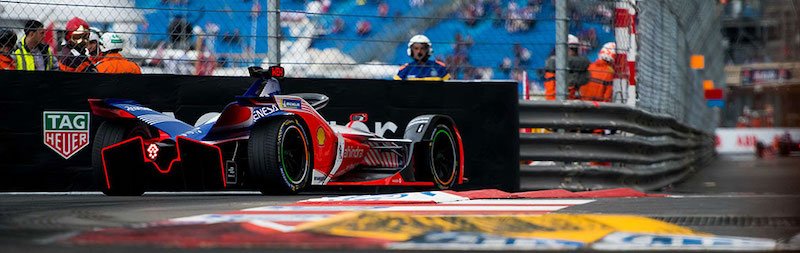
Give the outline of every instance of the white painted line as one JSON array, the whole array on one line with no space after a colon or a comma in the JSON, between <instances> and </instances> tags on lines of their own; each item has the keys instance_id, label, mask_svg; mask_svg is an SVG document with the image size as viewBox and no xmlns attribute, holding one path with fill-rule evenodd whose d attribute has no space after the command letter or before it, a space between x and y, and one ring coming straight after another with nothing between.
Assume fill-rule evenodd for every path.
<instances>
[{"instance_id":1,"label":"white painted line","mask_svg":"<svg viewBox=\"0 0 800 253\"><path fill-rule=\"evenodd\" d=\"M727 194L705 195L700 194L696 195L669 195L665 197L669 198L777 198L796 197L800 197L800 194L767 194L745 193L725 193Z\"/></svg>"},{"instance_id":2,"label":"white painted line","mask_svg":"<svg viewBox=\"0 0 800 253\"><path fill-rule=\"evenodd\" d=\"M2 192L0 195L103 195L103 193L101 192Z\"/></svg>"},{"instance_id":3,"label":"white painted line","mask_svg":"<svg viewBox=\"0 0 800 253\"><path fill-rule=\"evenodd\" d=\"M263 195L257 191L203 191L201 192L148 192L144 194L145 196L150 195ZM97 192L91 191L75 191L71 192L0 192L0 195L103 195L103 193L98 191Z\"/></svg>"},{"instance_id":4,"label":"white painted line","mask_svg":"<svg viewBox=\"0 0 800 253\"><path fill-rule=\"evenodd\" d=\"M374 206L279 206L271 206L245 209L236 214L246 214L251 211L253 215L273 212L278 213L313 211L326 212L324 211L337 212L360 211L392 211L403 212L426 211L519 211L552 211L559 210L573 205L440 205L433 204L431 205L396 205Z\"/></svg>"},{"instance_id":5,"label":"white painted line","mask_svg":"<svg viewBox=\"0 0 800 253\"><path fill-rule=\"evenodd\" d=\"M290 226L284 225L269 221L251 221L248 223L258 226L272 229L277 230L283 232L290 232L294 231L295 227L294 226Z\"/></svg>"},{"instance_id":6,"label":"white painted line","mask_svg":"<svg viewBox=\"0 0 800 253\"><path fill-rule=\"evenodd\" d=\"M297 222L301 222L314 221L330 217L332 214L207 214L203 215L199 215L179 218L170 219L169 223L190 224L201 224L224 223L242 222L261 221L274 221Z\"/></svg>"},{"instance_id":7,"label":"white painted line","mask_svg":"<svg viewBox=\"0 0 800 253\"><path fill-rule=\"evenodd\" d=\"M428 191L424 192L414 192L390 194L368 195L353 195L349 196L327 197L317 198L300 201L298 202L339 202L356 201L360 202L379 201L417 202L428 202L444 203L449 202L469 200L469 198L464 197L439 191Z\"/></svg>"},{"instance_id":8,"label":"white painted line","mask_svg":"<svg viewBox=\"0 0 800 253\"><path fill-rule=\"evenodd\" d=\"M451 206L434 205L430 206L395 206L386 208L376 209L373 211L397 211L401 212L428 211L553 211L565 208L570 206Z\"/></svg>"},{"instance_id":9,"label":"white painted line","mask_svg":"<svg viewBox=\"0 0 800 253\"><path fill-rule=\"evenodd\" d=\"M478 199L474 200L469 200L461 201L450 203L443 203L439 205L470 205L474 204L479 205L579 205L593 202L596 200L588 199Z\"/></svg>"},{"instance_id":10,"label":"white painted line","mask_svg":"<svg viewBox=\"0 0 800 253\"><path fill-rule=\"evenodd\" d=\"M369 210L373 209L380 208L379 206L342 206L336 205L338 206L266 206L258 207L243 209L240 211L279 211L283 212L288 211L354 211Z\"/></svg>"}]
</instances>

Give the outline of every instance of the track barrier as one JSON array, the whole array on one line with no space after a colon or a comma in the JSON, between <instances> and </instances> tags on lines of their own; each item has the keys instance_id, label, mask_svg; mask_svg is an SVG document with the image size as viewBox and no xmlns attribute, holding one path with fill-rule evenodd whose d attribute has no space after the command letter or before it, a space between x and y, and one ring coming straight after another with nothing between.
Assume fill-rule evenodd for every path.
<instances>
[{"instance_id":1,"label":"track barrier","mask_svg":"<svg viewBox=\"0 0 800 253\"><path fill-rule=\"evenodd\" d=\"M520 128L546 128L550 130L543 133L520 133L520 159L524 161L556 161L550 165L531 166L523 163L520 169L524 189L547 189L560 188L572 190L602 189L624 187L632 187L645 190L659 189L682 179L711 160L715 155L713 133L688 126L667 115L651 113L622 104L603 103L579 101L520 101ZM593 132L612 132L615 134L597 134Z\"/></svg>"}]
</instances>

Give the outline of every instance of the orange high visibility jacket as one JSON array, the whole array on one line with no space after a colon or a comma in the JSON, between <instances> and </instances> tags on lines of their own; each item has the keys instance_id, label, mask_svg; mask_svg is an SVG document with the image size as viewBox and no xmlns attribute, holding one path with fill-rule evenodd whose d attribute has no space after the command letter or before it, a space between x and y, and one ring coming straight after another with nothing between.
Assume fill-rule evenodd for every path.
<instances>
[{"instance_id":1,"label":"orange high visibility jacket","mask_svg":"<svg viewBox=\"0 0 800 253\"><path fill-rule=\"evenodd\" d=\"M6 55L0 55L0 70L16 70L16 65L14 60L15 59Z\"/></svg>"},{"instance_id":2,"label":"orange high visibility jacket","mask_svg":"<svg viewBox=\"0 0 800 253\"><path fill-rule=\"evenodd\" d=\"M580 96L580 100L610 102L613 90L613 85L614 71L613 66L604 60L599 59L589 65L588 70L590 77L588 82L579 88Z\"/></svg>"},{"instance_id":3,"label":"orange high visibility jacket","mask_svg":"<svg viewBox=\"0 0 800 253\"><path fill-rule=\"evenodd\" d=\"M126 59L118 53L110 53L107 54L99 60L96 67L98 72L103 73L123 74L124 73L137 74L141 74L141 68L137 64Z\"/></svg>"},{"instance_id":4,"label":"orange high visibility jacket","mask_svg":"<svg viewBox=\"0 0 800 253\"><path fill-rule=\"evenodd\" d=\"M552 72L545 72L544 76L544 80L545 96L546 100L555 100L556 98L556 93L555 74Z\"/></svg>"},{"instance_id":5,"label":"orange high visibility jacket","mask_svg":"<svg viewBox=\"0 0 800 253\"><path fill-rule=\"evenodd\" d=\"M64 43L63 43L58 55L59 63L59 70L66 72L96 72L95 67L89 59L85 52L75 49Z\"/></svg>"},{"instance_id":6,"label":"orange high visibility jacket","mask_svg":"<svg viewBox=\"0 0 800 253\"><path fill-rule=\"evenodd\" d=\"M545 82L544 80L545 96L546 100L556 100L556 93L555 74L552 72L545 72ZM567 99L576 99L575 88L572 86L568 86L568 90Z\"/></svg>"},{"instance_id":7,"label":"orange high visibility jacket","mask_svg":"<svg viewBox=\"0 0 800 253\"><path fill-rule=\"evenodd\" d=\"M566 83L568 91L567 98L565 99L576 99L576 87L586 82L588 75L586 71L589 64L585 57L579 56L568 56L568 66L569 70L566 74ZM555 71L555 60L554 56L548 59L546 63L544 78L545 98L548 100L555 100L556 96Z\"/></svg>"}]
</instances>

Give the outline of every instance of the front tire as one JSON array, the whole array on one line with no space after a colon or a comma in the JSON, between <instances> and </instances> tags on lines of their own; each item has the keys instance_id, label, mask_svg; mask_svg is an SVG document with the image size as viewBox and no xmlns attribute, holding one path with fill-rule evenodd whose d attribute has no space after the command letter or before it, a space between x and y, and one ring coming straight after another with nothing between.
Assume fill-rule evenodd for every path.
<instances>
[{"instance_id":1,"label":"front tire","mask_svg":"<svg viewBox=\"0 0 800 253\"><path fill-rule=\"evenodd\" d=\"M100 125L94 137L92 149L92 159L93 175L95 184L105 195L112 196L141 196L144 192L144 184L138 179L142 178L143 171L120 171L115 173L122 176L113 179L109 177L110 183L113 187L109 188L106 182L106 176L103 168L102 149L106 147L137 136L146 139L151 138L151 133L149 127L137 122L122 122L106 121Z\"/></svg>"},{"instance_id":2,"label":"front tire","mask_svg":"<svg viewBox=\"0 0 800 253\"><path fill-rule=\"evenodd\" d=\"M431 133L430 140L430 145L426 156L427 164L431 169L434 183L440 190L449 189L455 186L457 180L458 180L460 164L460 154L456 135L446 124L438 124Z\"/></svg>"},{"instance_id":3,"label":"front tire","mask_svg":"<svg viewBox=\"0 0 800 253\"><path fill-rule=\"evenodd\" d=\"M249 166L249 174L260 191L265 195L278 194L295 194L303 190L310 184L312 173L312 158L310 140L304 126L296 118L280 118L253 127L248 144Z\"/></svg>"}]
</instances>

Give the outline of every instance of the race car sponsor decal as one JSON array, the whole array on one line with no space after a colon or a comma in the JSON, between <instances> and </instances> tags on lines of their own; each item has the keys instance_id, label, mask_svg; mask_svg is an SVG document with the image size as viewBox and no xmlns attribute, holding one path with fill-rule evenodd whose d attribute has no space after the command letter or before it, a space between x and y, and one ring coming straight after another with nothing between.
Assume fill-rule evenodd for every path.
<instances>
[{"instance_id":1,"label":"race car sponsor decal","mask_svg":"<svg viewBox=\"0 0 800 253\"><path fill-rule=\"evenodd\" d=\"M43 140L44 144L65 159L68 159L89 144L89 140L90 116L89 112L75 112L53 111L43 111Z\"/></svg>"},{"instance_id":2,"label":"race car sponsor decal","mask_svg":"<svg viewBox=\"0 0 800 253\"><path fill-rule=\"evenodd\" d=\"M274 104L270 106L254 108L253 109L252 114L253 122L255 122L264 117L276 111L277 111L277 107Z\"/></svg>"},{"instance_id":3,"label":"race car sponsor decal","mask_svg":"<svg viewBox=\"0 0 800 253\"><path fill-rule=\"evenodd\" d=\"M185 133L191 130L195 129L195 127L179 120L170 115L158 112L149 108L137 104L121 103L110 103L110 105L125 110L133 115L146 124L154 126L160 130L165 132L171 136L177 136Z\"/></svg>"},{"instance_id":4,"label":"race car sponsor decal","mask_svg":"<svg viewBox=\"0 0 800 253\"><path fill-rule=\"evenodd\" d=\"M147 114L145 115L141 115L137 116L137 118L146 123L150 125L154 125L166 122L173 122L177 121L175 118L167 115L161 114Z\"/></svg>"},{"instance_id":5,"label":"race car sponsor decal","mask_svg":"<svg viewBox=\"0 0 800 253\"><path fill-rule=\"evenodd\" d=\"M592 248L598 250L706 250L744 250L761 251L774 250L777 244L775 240L758 238L733 237L723 236L698 236L688 235L666 234L633 233L623 232L615 232L606 236L601 240L593 244Z\"/></svg>"},{"instance_id":6,"label":"race car sponsor decal","mask_svg":"<svg viewBox=\"0 0 800 253\"><path fill-rule=\"evenodd\" d=\"M552 239L510 237L468 232L432 232L412 239L404 242L392 243L387 246L388 249L419 250L466 250L470 251L479 250L557 250L578 249L584 246L582 242Z\"/></svg>"},{"instance_id":7,"label":"race car sponsor decal","mask_svg":"<svg viewBox=\"0 0 800 253\"><path fill-rule=\"evenodd\" d=\"M183 136L186 137L192 135L198 135L204 132L202 130L200 127L196 127L192 129L179 135L179 136Z\"/></svg>"},{"instance_id":8,"label":"race car sponsor decal","mask_svg":"<svg viewBox=\"0 0 800 253\"><path fill-rule=\"evenodd\" d=\"M159 149L157 145L155 143L151 143L146 150L147 152L147 156L151 161L155 161L158 156Z\"/></svg>"},{"instance_id":9,"label":"race car sponsor decal","mask_svg":"<svg viewBox=\"0 0 800 253\"><path fill-rule=\"evenodd\" d=\"M327 177L327 176L318 170L317 169L313 169L315 170L312 170L312 179L311 184L314 185L322 185Z\"/></svg>"},{"instance_id":10,"label":"race car sponsor decal","mask_svg":"<svg viewBox=\"0 0 800 253\"><path fill-rule=\"evenodd\" d=\"M323 146L325 143L326 138L325 133L322 127L318 127L316 133L317 142L319 146Z\"/></svg>"},{"instance_id":11,"label":"race car sponsor decal","mask_svg":"<svg viewBox=\"0 0 800 253\"><path fill-rule=\"evenodd\" d=\"M336 133L337 143L336 153L334 165L324 181L323 180L322 185L324 185L328 183L340 168L341 167L344 153L345 145L345 140L343 136L339 133Z\"/></svg>"},{"instance_id":12,"label":"race car sponsor decal","mask_svg":"<svg viewBox=\"0 0 800 253\"><path fill-rule=\"evenodd\" d=\"M418 125L416 131L417 133L421 133L424 129L426 124L431 120L431 117L427 116L423 117L419 117L414 119L410 122L407 124L407 128L410 128L415 125Z\"/></svg>"},{"instance_id":13,"label":"race car sponsor decal","mask_svg":"<svg viewBox=\"0 0 800 253\"><path fill-rule=\"evenodd\" d=\"M365 149L361 148L345 148L344 151L343 158L359 158L364 156Z\"/></svg>"},{"instance_id":14,"label":"race car sponsor decal","mask_svg":"<svg viewBox=\"0 0 800 253\"><path fill-rule=\"evenodd\" d=\"M122 104L120 105L123 106L124 110L128 111L129 112L143 111L152 112L156 112L151 109L146 107L136 105Z\"/></svg>"},{"instance_id":15,"label":"race car sponsor decal","mask_svg":"<svg viewBox=\"0 0 800 253\"><path fill-rule=\"evenodd\" d=\"M283 108L296 109L301 109L302 102L300 100L294 99L283 99L282 102L282 106Z\"/></svg>"}]
</instances>

